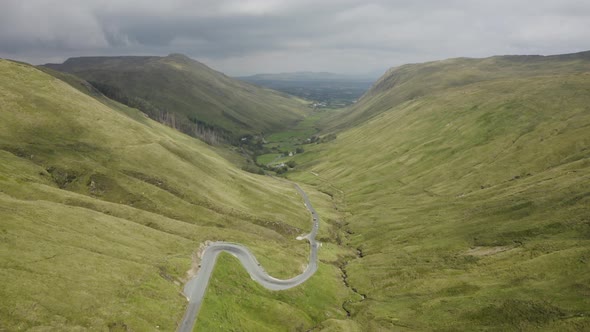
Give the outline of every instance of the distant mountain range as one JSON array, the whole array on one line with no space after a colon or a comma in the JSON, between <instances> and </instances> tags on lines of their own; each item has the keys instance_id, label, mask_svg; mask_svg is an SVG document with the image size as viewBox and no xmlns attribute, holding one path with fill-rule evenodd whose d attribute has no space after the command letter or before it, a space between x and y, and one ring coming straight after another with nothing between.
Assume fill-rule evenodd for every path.
<instances>
[{"instance_id":1,"label":"distant mountain range","mask_svg":"<svg viewBox=\"0 0 590 332\"><path fill-rule=\"evenodd\" d=\"M353 75L325 72L315 72L303 71L301 72L275 73L266 73L247 76L236 77L236 78L250 82L263 81L353 81L372 82L378 79L382 75L380 74Z\"/></svg>"},{"instance_id":2,"label":"distant mountain range","mask_svg":"<svg viewBox=\"0 0 590 332\"><path fill-rule=\"evenodd\" d=\"M267 74L260 74L236 78L250 83L300 97L315 102L314 105L327 108L340 108L348 106L352 104L366 92L372 85L377 80L378 76L364 75L352 75L338 74L326 72L295 72L291 73Z\"/></svg>"}]
</instances>

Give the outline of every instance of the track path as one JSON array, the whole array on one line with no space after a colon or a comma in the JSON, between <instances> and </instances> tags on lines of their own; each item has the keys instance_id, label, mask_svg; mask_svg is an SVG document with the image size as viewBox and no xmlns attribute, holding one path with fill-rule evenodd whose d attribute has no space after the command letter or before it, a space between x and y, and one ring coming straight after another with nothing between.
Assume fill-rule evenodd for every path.
<instances>
[{"instance_id":1,"label":"track path","mask_svg":"<svg viewBox=\"0 0 590 332\"><path fill-rule=\"evenodd\" d=\"M317 234L319 226L319 218L307 195L297 184L293 184L295 188L302 197L305 205L311 214L312 218L312 229L310 233L296 238L300 240L308 239L310 246L309 264L303 273L293 278L284 280L275 278L267 274L258 262L250 250L245 246L238 244L226 242L212 242L204 251L202 257L201 264L196 276L186 284L183 291L189 302L181 323L176 331L183 332L192 332L193 328L218 256L222 252L228 252L237 258L247 271L252 279L264 287L270 290L286 290L297 286L301 284L311 277L317 271L317 253L319 245L315 238Z\"/></svg>"}]
</instances>

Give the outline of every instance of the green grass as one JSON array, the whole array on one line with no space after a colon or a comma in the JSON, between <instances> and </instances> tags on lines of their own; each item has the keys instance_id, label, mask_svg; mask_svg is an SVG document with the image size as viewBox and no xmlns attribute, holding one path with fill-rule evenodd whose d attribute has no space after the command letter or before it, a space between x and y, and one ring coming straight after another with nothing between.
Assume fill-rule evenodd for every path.
<instances>
[{"instance_id":1,"label":"green grass","mask_svg":"<svg viewBox=\"0 0 590 332\"><path fill-rule=\"evenodd\" d=\"M192 264L191 257L204 241L222 240L241 243L250 247L266 270L274 276L284 278L299 274L308 258L308 245L294 238L310 228L310 218L294 188L287 183L242 171L206 144L148 119L138 111L99 96L92 98L87 88L78 86L79 80L68 76L62 77L77 89L28 65L0 60L0 218L0 298L0 330L126 330L174 330L184 311L186 300L180 293ZM341 283L333 267L323 264L321 278L331 285L325 290L320 282L306 287L306 292L294 291L285 302L283 310L291 313L290 321L308 327L322 323L324 311L337 318L343 315L339 298L348 291ZM250 304L274 302L277 295L260 292ZM304 306L308 293L318 293L317 305ZM245 321L239 328L243 330L256 330L260 323ZM238 279L216 282L217 287L232 287ZM227 298L208 295L206 301L228 302ZM204 312L201 317L205 325L215 319ZM248 307L235 306L236 314L243 316Z\"/></svg>"},{"instance_id":2,"label":"green grass","mask_svg":"<svg viewBox=\"0 0 590 332\"><path fill-rule=\"evenodd\" d=\"M305 140L318 133L319 129L317 124L320 120L328 115L330 111L320 110L316 110L315 112L307 116L295 126L289 130L283 131L269 135L266 139L268 143L280 143L281 146L286 145L293 146L301 144L305 142Z\"/></svg>"},{"instance_id":3,"label":"green grass","mask_svg":"<svg viewBox=\"0 0 590 332\"><path fill-rule=\"evenodd\" d=\"M282 154L278 153L270 153L272 154L267 154L261 155L256 158L257 163L262 165L266 165L271 163L276 160L282 156Z\"/></svg>"},{"instance_id":4,"label":"green grass","mask_svg":"<svg viewBox=\"0 0 590 332\"><path fill-rule=\"evenodd\" d=\"M353 250L335 244L337 225L342 219L342 214L334 208L334 200L328 195L308 185L301 186L309 195L315 208L321 217L321 222L317 239L323 243L319 251L319 269L306 283L290 290L277 292L266 290L251 280L245 271L234 257L224 254L220 255L195 327L195 331L224 330L259 331L307 331L311 329L321 329L327 326L355 326L342 307L343 303L358 298L342 282L339 265L347 257L355 256ZM361 331L353 328L345 328L338 331ZM266 270L267 262L261 261L262 265ZM302 271L306 265L302 264L300 267Z\"/></svg>"},{"instance_id":5,"label":"green grass","mask_svg":"<svg viewBox=\"0 0 590 332\"><path fill-rule=\"evenodd\" d=\"M590 52L580 52L582 53L550 56L498 56L480 59L462 58L450 59L419 64L409 64L392 68L374 84L372 88L355 104L340 112L335 112L321 121L320 126L325 129L339 130L356 126L361 124L377 115L403 103L438 93L444 94L449 89L474 86L484 82L569 74L575 75L588 71L590 67L588 60Z\"/></svg>"},{"instance_id":6,"label":"green grass","mask_svg":"<svg viewBox=\"0 0 590 332\"><path fill-rule=\"evenodd\" d=\"M349 292L342 283L333 282L340 278L340 270L335 266L328 264L321 264L317 272L305 284L290 290L275 292L269 291L252 281L241 265L234 258L227 254L222 254L219 259L218 265L212 278L195 329L197 331L225 330L262 331L306 331L324 321L330 319L344 320L346 316L344 311L334 304L343 302Z\"/></svg>"},{"instance_id":7,"label":"green grass","mask_svg":"<svg viewBox=\"0 0 590 332\"><path fill-rule=\"evenodd\" d=\"M343 239L349 247L361 249L363 257L349 260L346 269L350 285L367 298L350 304L353 320L366 330L528 330L553 330L574 331L590 329L590 224L588 218L590 211L590 63L586 55L556 57L520 63L511 58L472 60L461 59L404 67L382 78L381 82L397 80L395 85L378 85L358 106L345 112L362 123L338 133L337 140L308 147L305 154L295 157L300 166L298 173L291 173L288 177L334 192L337 188L345 191L339 207L347 215L342 228L349 234ZM464 70L494 72L493 76L475 76L461 84L451 84ZM422 94L400 100L407 92L421 90ZM406 76L400 74L406 69L413 71Z\"/></svg>"},{"instance_id":8,"label":"green grass","mask_svg":"<svg viewBox=\"0 0 590 332\"><path fill-rule=\"evenodd\" d=\"M552 57L497 57L486 59L456 59L392 69L358 104L346 110L314 112L288 131L266 137L269 145L284 148L303 146L306 151L291 158L299 165L287 175L302 184L322 218L318 238L322 243L319 272L302 286L285 292L269 292L251 281L234 257L220 255L195 330L286 331L391 331L435 330L534 331L540 330L581 331L590 329L590 101L590 62L587 53ZM138 111L99 96L75 77L64 75L56 79L32 67L0 60L0 277L0 330L118 330L174 330L186 303L180 292L194 252L204 240L226 240L249 245L267 272L285 279L301 272L307 261L308 245L293 238L309 229L309 217L298 194L286 183L240 171L238 155L220 147L213 148L146 118ZM325 126L324 135L339 128L336 139L318 144L299 144Z\"/></svg>"},{"instance_id":9,"label":"green grass","mask_svg":"<svg viewBox=\"0 0 590 332\"><path fill-rule=\"evenodd\" d=\"M331 115L331 111L323 110L315 110L315 111L304 118L304 119L288 130L272 134L265 138L266 142L264 145L265 151L274 151L280 153L268 153L261 155L256 158L257 163L263 165L276 165L282 163L286 163L294 159L293 156L290 157L286 155L287 151L297 155L297 149L301 149L305 150L309 143L307 140L316 135L320 132L320 128L317 124L323 119Z\"/></svg>"}]
</instances>

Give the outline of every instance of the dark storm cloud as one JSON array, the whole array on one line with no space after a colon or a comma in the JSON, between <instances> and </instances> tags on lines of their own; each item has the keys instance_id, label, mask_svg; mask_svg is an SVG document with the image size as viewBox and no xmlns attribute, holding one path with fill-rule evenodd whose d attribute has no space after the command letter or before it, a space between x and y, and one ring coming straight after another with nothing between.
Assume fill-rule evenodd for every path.
<instances>
[{"instance_id":1,"label":"dark storm cloud","mask_svg":"<svg viewBox=\"0 0 590 332\"><path fill-rule=\"evenodd\" d=\"M69 56L83 55L152 54L184 53L230 73L240 73L303 70L323 70L345 72L359 72L381 69L407 62L415 62L457 56L485 56L497 54L540 54L563 53L590 49L590 2L575 0L449 0L408 1L316 0L221 0L214 1L162 0L84 0L3 0L0 4L0 56L35 62L60 61Z\"/></svg>"}]
</instances>

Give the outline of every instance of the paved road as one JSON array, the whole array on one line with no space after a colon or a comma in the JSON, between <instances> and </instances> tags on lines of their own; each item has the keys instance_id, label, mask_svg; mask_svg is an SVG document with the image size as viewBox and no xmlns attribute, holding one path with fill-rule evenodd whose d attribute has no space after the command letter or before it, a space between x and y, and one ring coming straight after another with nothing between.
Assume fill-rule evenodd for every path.
<instances>
[{"instance_id":1,"label":"paved road","mask_svg":"<svg viewBox=\"0 0 590 332\"><path fill-rule=\"evenodd\" d=\"M309 264L303 273L291 279L283 280L275 278L267 274L260 265L250 250L243 245L225 242L213 242L206 248L202 256L200 268L196 276L187 283L184 288L184 293L189 301L185 314L181 323L178 328L178 332L191 332L204 297L207 286L218 256L222 252L227 252L237 257L249 274L251 278L269 290L283 290L292 288L301 284L311 277L317 269L317 252L319 244L315 239L319 226L319 218L306 193L296 184L294 184L295 188L303 198L306 207L312 215L312 229L310 233L297 238L300 239L307 239L310 244Z\"/></svg>"}]
</instances>

